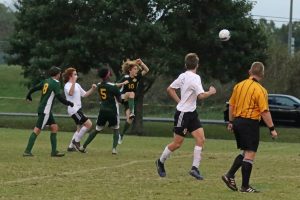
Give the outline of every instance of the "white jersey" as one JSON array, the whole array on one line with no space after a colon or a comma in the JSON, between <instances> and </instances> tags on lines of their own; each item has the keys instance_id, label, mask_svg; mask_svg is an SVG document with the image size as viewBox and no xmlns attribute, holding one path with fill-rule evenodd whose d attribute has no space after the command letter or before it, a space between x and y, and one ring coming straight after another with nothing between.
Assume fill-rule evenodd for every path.
<instances>
[{"instance_id":1,"label":"white jersey","mask_svg":"<svg viewBox=\"0 0 300 200\"><path fill-rule=\"evenodd\" d=\"M198 95L205 92L202 85L200 76L190 71L186 71L185 73L180 74L178 78L175 80L173 82L170 86L172 88L176 89L180 89L181 96L180 97L180 101L176 107L178 111L185 112L192 112L196 110L197 98Z\"/></svg>"},{"instance_id":2,"label":"white jersey","mask_svg":"<svg viewBox=\"0 0 300 200\"><path fill-rule=\"evenodd\" d=\"M69 92L71 88L72 84L73 83L67 82L64 87L64 92L67 100L72 102L74 103L74 107L68 106L68 113L70 116L76 113L82 106L81 101L81 97L83 97L86 93L86 91L82 89L82 87L77 83L75 83L74 92L72 96L69 95Z\"/></svg>"}]
</instances>

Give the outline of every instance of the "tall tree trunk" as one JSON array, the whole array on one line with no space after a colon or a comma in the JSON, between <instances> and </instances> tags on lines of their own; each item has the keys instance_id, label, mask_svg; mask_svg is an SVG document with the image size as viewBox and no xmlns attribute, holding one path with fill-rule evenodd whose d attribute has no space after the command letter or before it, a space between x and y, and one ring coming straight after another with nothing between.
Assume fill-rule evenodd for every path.
<instances>
[{"instance_id":1,"label":"tall tree trunk","mask_svg":"<svg viewBox=\"0 0 300 200\"><path fill-rule=\"evenodd\" d=\"M145 80L141 79L138 86L136 93L135 104L135 119L133 123L132 129L132 133L137 135L142 136L143 134L143 106L144 92L145 86L144 81Z\"/></svg>"}]
</instances>

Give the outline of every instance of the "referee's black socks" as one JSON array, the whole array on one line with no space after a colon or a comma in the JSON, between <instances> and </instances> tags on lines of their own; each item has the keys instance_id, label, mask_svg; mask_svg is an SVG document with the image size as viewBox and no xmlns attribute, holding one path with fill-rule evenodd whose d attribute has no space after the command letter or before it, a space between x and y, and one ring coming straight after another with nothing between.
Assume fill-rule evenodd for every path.
<instances>
[{"instance_id":1,"label":"referee's black socks","mask_svg":"<svg viewBox=\"0 0 300 200\"><path fill-rule=\"evenodd\" d=\"M239 154L235 159L230 169L226 175L226 176L230 178L234 178L236 172L242 165L244 157L243 155Z\"/></svg>"},{"instance_id":2,"label":"referee's black socks","mask_svg":"<svg viewBox=\"0 0 300 200\"><path fill-rule=\"evenodd\" d=\"M249 187L249 181L252 169L253 162L252 160L244 159L242 163L242 170L241 168L242 174L242 187L247 188Z\"/></svg>"}]
</instances>

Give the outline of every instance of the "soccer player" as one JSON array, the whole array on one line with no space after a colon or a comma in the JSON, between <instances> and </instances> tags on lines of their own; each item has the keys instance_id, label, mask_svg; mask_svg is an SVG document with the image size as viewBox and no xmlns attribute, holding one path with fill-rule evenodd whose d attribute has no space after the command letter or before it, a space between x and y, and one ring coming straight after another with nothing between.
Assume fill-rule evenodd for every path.
<instances>
[{"instance_id":1,"label":"soccer player","mask_svg":"<svg viewBox=\"0 0 300 200\"><path fill-rule=\"evenodd\" d=\"M83 145L80 150L81 152L85 152L88 145L95 137L98 133L104 129L106 123L108 122L108 127L112 128L114 132L113 139L112 154L117 154L117 149L119 134L119 104L121 101L121 94L118 88L115 83L110 83L109 79L111 75L111 70L104 68L99 71L98 75L102 80L102 82L97 84L97 91L99 95L100 103L100 109L95 130L91 132Z\"/></svg>"},{"instance_id":2,"label":"soccer player","mask_svg":"<svg viewBox=\"0 0 300 200\"><path fill-rule=\"evenodd\" d=\"M50 138L51 144L52 149L51 154L52 157L60 157L64 156L64 153L60 153L57 149L57 139L56 137L58 129L58 126L55 121L53 115L51 111L55 97L56 98L65 105L73 107L71 106L75 105L71 102L63 98L60 91L60 84L59 80L61 75L61 69L57 67L51 67L49 71L50 78L44 80L34 87L30 89L25 100L32 101L31 93L41 90L41 97L38 109L38 119L35 127L30 137L26 148L23 154L24 157L33 156L32 152L31 152L34 145L36 139L45 125L49 125L51 130Z\"/></svg>"},{"instance_id":3,"label":"soccer player","mask_svg":"<svg viewBox=\"0 0 300 200\"><path fill-rule=\"evenodd\" d=\"M259 144L259 139L260 135L259 128L259 122L261 117L269 128L272 138L276 138L277 136L269 109L268 102L268 94L266 89L259 83L264 77L264 65L260 62L254 62L249 71L249 78L235 85L233 92L229 101L229 119L228 130L233 131L236 139L237 148L242 151L234 160L232 166L226 174L222 176L222 179L229 188L234 191L238 190L235 180L235 174L241 166L242 178L242 185L240 189L241 192L250 193L257 193L259 191L249 185L249 183L252 167Z\"/></svg>"},{"instance_id":4,"label":"soccer player","mask_svg":"<svg viewBox=\"0 0 300 200\"><path fill-rule=\"evenodd\" d=\"M185 56L185 64L186 72L179 75L179 77L167 88L167 92L172 99L177 103L176 111L174 117L174 134L173 141L166 146L160 157L156 162L157 171L160 177L166 177L166 172L164 166L165 162L172 152L181 147L185 137L188 132L195 138L194 156L191 169L189 172L190 175L194 177L198 180L203 180L203 176L200 174L199 167L201 159L201 154L203 147L205 139L204 131L200 122L196 109L197 99L201 100L207 98L212 95L216 94L216 90L212 85L206 93L202 86L201 80L200 76L196 74L197 70L199 66L199 59L196 53L190 53ZM176 89L180 89L180 99L176 93Z\"/></svg>"},{"instance_id":5,"label":"soccer player","mask_svg":"<svg viewBox=\"0 0 300 200\"><path fill-rule=\"evenodd\" d=\"M122 71L124 75L120 81L117 82L126 83L121 88L121 92L122 102L125 108L126 120L123 130L119 138L119 139L118 143L121 144L123 139L124 135L132 123L135 116L134 109L135 105L134 101L136 90L138 86L138 84L141 78L149 72L149 69L140 58L135 60L128 60L122 64Z\"/></svg>"},{"instance_id":6,"label":"soccer player","mask_svg":"<svg viewBox=\"0 0 300 200\"><path fill-rule=\"evenodd\" d=\"M65 95L67 100L73 102L74 106L72 107L68 106L68 113L73 119L77 127L77 129L74 133L68 148L67 151L72 152L80 149L80 141L81 139L88 130L92 127L92 123L90 119L85 116L81 108L82 108L81 97L87 97L91 95L95 90L97 86L95 85L97 84L92 84L92 86L87 92L76 82L78 78L77 70L71 67L66 69L63 75L65 84L64 89Z\"/></svg>"}]
</instances>

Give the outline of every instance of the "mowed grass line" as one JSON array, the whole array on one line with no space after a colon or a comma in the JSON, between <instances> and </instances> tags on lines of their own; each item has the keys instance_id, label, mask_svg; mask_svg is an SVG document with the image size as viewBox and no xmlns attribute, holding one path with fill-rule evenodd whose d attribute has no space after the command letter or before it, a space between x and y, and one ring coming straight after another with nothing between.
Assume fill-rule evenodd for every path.
<instances>
[{"instance_id":1,"label":"mowed grass line","mask_svg":"<svg viewBox=\"0 0 300 200\"><path fill-rule=\"evenodd\" d=\"M123 144L118 147L120 153L114 157L111 153L112 134L99 134L88 148L88 154L68 153L64 158L50 158L50 144L48 131L44 131L38 138L33 150L35 157L26 159L21 156L31 130L9 129L0 128L0 141L2 152L0 161L1 175L0 199L128 199L229 199L293 199L299 199L300 183L299 171L300 161L299 150L300 144L262 142L259 151L253 170L252 179L252 185L261 190L261 194L243 194L228 190L220 179L221 175L227 170L233 159L238 152L235 148L235 142L231 140L216 140L208 139L203 154L201 169L205 177L205 181L198 181L187 175L192 161L193 139L187 138L182 148L173 154L166 164L167 178L158 177L154 163L167 143L170 142L171 138L126 136ZM63 132L58 134L58 150L65 150L73 133ZM237 173L237 184L241 185L241 174Z\"/></svg>"}]
</instances>

